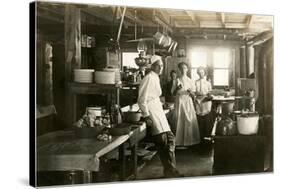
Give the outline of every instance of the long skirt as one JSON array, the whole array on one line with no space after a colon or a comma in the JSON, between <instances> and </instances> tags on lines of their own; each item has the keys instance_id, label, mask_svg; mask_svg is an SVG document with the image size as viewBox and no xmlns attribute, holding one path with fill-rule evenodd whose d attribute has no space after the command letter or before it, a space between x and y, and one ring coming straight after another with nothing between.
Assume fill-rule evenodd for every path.
<instances>
[{"instance_id":1,"label":"long skirt","mask_svg":"<svg viewBox=\"0 0 281 189\"><path fill-rule=\"evenodd\" d=\"M176 120L175 118L176 126L176 146L188 146L200 143L200 135L199 130L196 113L194 107L193 102L190 96L188 95L180 95L176 97L175 108L175 114Z\"/></svg>"}]
</instances>

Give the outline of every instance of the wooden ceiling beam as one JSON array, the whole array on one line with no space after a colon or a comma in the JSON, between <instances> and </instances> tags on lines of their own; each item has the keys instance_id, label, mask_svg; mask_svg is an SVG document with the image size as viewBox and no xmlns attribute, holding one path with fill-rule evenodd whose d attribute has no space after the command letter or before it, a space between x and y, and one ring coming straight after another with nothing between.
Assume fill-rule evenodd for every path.
<instances>
[{"instance_id":1,"label":"wooden ceiling beam","mask_svg":"<svg viewBox=\"0 0 281 189\"><path fill-rule=\"evenodd\" d=\"M186 15L180 15L173 14L169 15L171 17L176 18L174 17L183 18L188 18L189 16L185 14Z\"/></svg>"},{"instance_id":2,"label":"wooden ceiling beam","mask_svg":"<svg viewBox=\"0 0 281 189\"><path fill-rule=\"evenodd\" d=\"M120 8L118 11L117 7L111 7L108 11L110 10L110 15L109 12L102 12L102 10L100 9L93 9L93 11L90 9L93 7L89 7L91 8L81 9L81 12L87 15L85 20L83 16L83 21L86 20L86 23L91 24L100 25L119 25L121 16L120 18L118 15L121 10ZM129 20L124 20L123 25L126 27L128 27L132 25L132 22L127 21ZM117 10L117 17L115 14L114 16L115 10ZM93 19L93 21L90 20ZM96 24L95 23L96 20ZM127 12L126 13L127 15Z\"/></svg>"},{"instance_id":3,"label":"wooden ceiling beam","mask_svg":"<svg viewBox=\"0 0 281 189\"><path fill-rule=\"evenodd\" d=\"M126 12L124 22L127 20L131 22L127 23L128 26L132 26L136 23L138 28L140 26L144 26L151 27L156 25L151 21L153 20L145 21L144 18L141 18L140 12L137 12L136 17L135 18L135 13L131 11L133 11L133 9L128 8Z\"/></svg>"},{"instance_id":4,"label":"wooden ceiling beam","mask_svg":"<svg viewBox=\"0 0 281 189\"><path fill-rule=\"evenodd\" d=\"M157 12L159 12L162 17L163 18L165 23L169 24L170 21L169 16L164 10L158 9Z\"/></svg>"},{"instance_id":5,"label":"wooden ceiling beam","mask_svg":"<svg viewBox=\"0 0 281 189\"><path fill-rule=\"evenodd\" d=\"M219 13L220 17L220 20L222 24L222 27L225 28L225 13Z\"/></svg>"},{"instance_id":6,"label":"wooden ceiling beam","mask_svg":"<svg viewBox=\"0 0 281 189\"><path fill-rule=\"evenodd\" d=\"M101 21L106 23L106 21L109 25L111 23L112 25L113 21L113 15L109 15L101 12L101 11L97 9L95 10L91 10L91 8L87 8L85 9L81 9L81 12L83 12L87 14L88 16L92 16L101 20ZM97 24L98 26L98 23Z\"/></svg>"},{"instance_id":7,"label":"wooden ceiling beam","mask_svg":"<svg viewBox=\"0 0 281 189\"><path fill-rule=\"evenodd\" d=\"M269 31L265 31L256 36L252 37L251 39L247 40L247 44L253 44L262 43L273 37L273 31L271 30L267 30Z\"/></svg>"},{"instance_id":8,"label":"wooden ceiling beam","mask_svg":"<svg viewBox=\"0 0 281 189\"><path fill-rule=\"evenodd\" d=\"M260 33L259 31L252 29L248 29L244 28L242 29L224 28L192 28L188 27L190 28L178 28L174 30L174 33L180 35L192 35L197 34L195 35L203 34L207 34L221 35L234 36L241 37L241 35L247 33L247 35L255 36L259 33Z\"/></svg>"},{"instance_id":9,"label":"wooden ceiling beam","mask_svg":"<svg viewBox=\"0 0 281 189\"><path fill-rule=\"evenodd\" d=\"M225 23L225 28L230 28L239 29L243 29L247 28L247 25L244 23Z\"/></svg>"},{"instance_id":10,"label":"wooden ceiling beam","mask_svg":"<svg viewBox=\"0 0 281 189\"><path fill-rule=\"evenodd\" d=\"M189 17L192 21L193 23L196 27L200 27L200 22L196 17L194 13L190 11L185 11L185 12Z\"/></svg>"},{"instance_id":11,"label":"wooden ceiling beam","mask_svg":"<svg viewBox=\"0 0 281 189\"><path fill-rule=\"evenodd\" d=\"M170 15L170 19L169 23L171 27L175 27L175 21Z\"/></svg>"},{"instance_id":12,"label":"wooden ceiling beam","mask_svg":"<svg viewBox=\"0 0 281 189\"><path fill-rule=\"evenodd\" d=\"M169 24L169 22L167 23L160 18L159 17L157 14L155 8L153 11L152 17L152 21L155 23L160 24L163 28L167 29L167 31L171 33L173 32L172 28Z\"/></svg>"},{"instance_id":13,"label":"wooden ceiling beam","mask_svg":"<svg viewBox=\"0 0 281 189\"><path fill-rule=\"evenodd\" d=\"M247 28L250 28L253 18L253 15L247 15L246 19L246 23L245 23Z\"/></svg>"}]
</instances>

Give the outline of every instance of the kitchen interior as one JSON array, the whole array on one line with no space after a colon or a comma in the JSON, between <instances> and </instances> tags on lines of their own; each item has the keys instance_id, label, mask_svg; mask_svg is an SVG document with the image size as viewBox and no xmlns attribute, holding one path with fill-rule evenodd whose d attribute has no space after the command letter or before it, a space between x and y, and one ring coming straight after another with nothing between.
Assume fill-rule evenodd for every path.
<instances>
[{"instance_id":1,"label":"kitchen interior","mask_svg":"<svg viewBox=\"0 0 281 189\"><path fill-rule=\"evenodd\" d=\"M163 95L161 99L168 120L174 108L174 103L167 98L166 86L170 79L170 73L173 69L178 73L178 64L183 61L189 65L188 76L194 81L198 79L197 68L202 65L207 71L207 76L212 85L212 129L204 144L193 145L184 150L176 149L177 167L184 177L221 175L228 174L273 172L273 16L238 13L231 13L132 7L86 4L79 4L36 2L34 8L36 12L36 153L37 186L42 186L156 179L163 179L161 163L154 146L147 134L147 126L141 119L141 113L137 104L138 87L145 73L149 71L150 57L155 54L161 56L164 64L160 79Z\"/></svg>"}]
</instances>

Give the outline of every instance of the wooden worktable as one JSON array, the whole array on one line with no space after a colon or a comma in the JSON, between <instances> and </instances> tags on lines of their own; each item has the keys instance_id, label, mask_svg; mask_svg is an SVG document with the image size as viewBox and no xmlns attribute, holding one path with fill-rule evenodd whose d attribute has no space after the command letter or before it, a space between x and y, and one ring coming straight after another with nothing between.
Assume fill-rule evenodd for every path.
<instances>
[{"instance_id":1,"label":"wooden worktable","mask_svg":"<svg viewBox=\"0 0 281 189\"><path fill-rule=\"evenodd\" d=\"M122 167L120 180L124 179L125 174L124 172L126 167L125 163L124 152L124 143L128 142L130 147L132 150L133 159L135 163L137 162L136 158L136 147L138 142L145 137L146 133L146 128L145 123L141 123L138 125L132 125L132 131L128 134L120 136L113 136L112 141L100 141L95 138L88 138L86 139L76 138L74 130L62 131L58 131L46 134L38 137L37 144L37 171L61 171L78 170L82 170L90 174L91 171L99 171L99 163L101 157L115 149L119 148L119 159L121 162ZM91 182L91 179L86 179L85 182ZM90 178L89 174L87 177ZM136 166L134 169L136 170Z\"/></svg>"}]
</instances>

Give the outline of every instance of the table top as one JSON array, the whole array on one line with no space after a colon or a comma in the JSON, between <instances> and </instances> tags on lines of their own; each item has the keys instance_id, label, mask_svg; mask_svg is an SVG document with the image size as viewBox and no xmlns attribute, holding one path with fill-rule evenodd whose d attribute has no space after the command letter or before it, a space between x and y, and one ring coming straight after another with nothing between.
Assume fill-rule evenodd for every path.
<instances>
[{"instance_id":1,"label":"table top","mask_svg":"<svg viewBox=\"0 0 281 189\"><path fill-rule=\"evenodd\" d=\"M140 125L131 125L134 129L128 134L123 135L119 136L113 136L111 141L100 141L95 138L97 137L89 138L76 138L74 130L64 130L48 133L37 138L37 170L51 170L80 169L97 170L98 164L98 158L112 151L132 137L136 137L135 135L136 133L145 131L146 129L145 122Z\"/></svg>"},{"instance_id":2,"label":"table top","mask_svg":"<svg viewBox=\"0 0 281 189\"><path fill-rule=\"evenodd\" d=\"M214 96L212 100L213 101L234 101L235 100L235 96L223 97L225 96Z\"/></svg>"}]
</instances>

